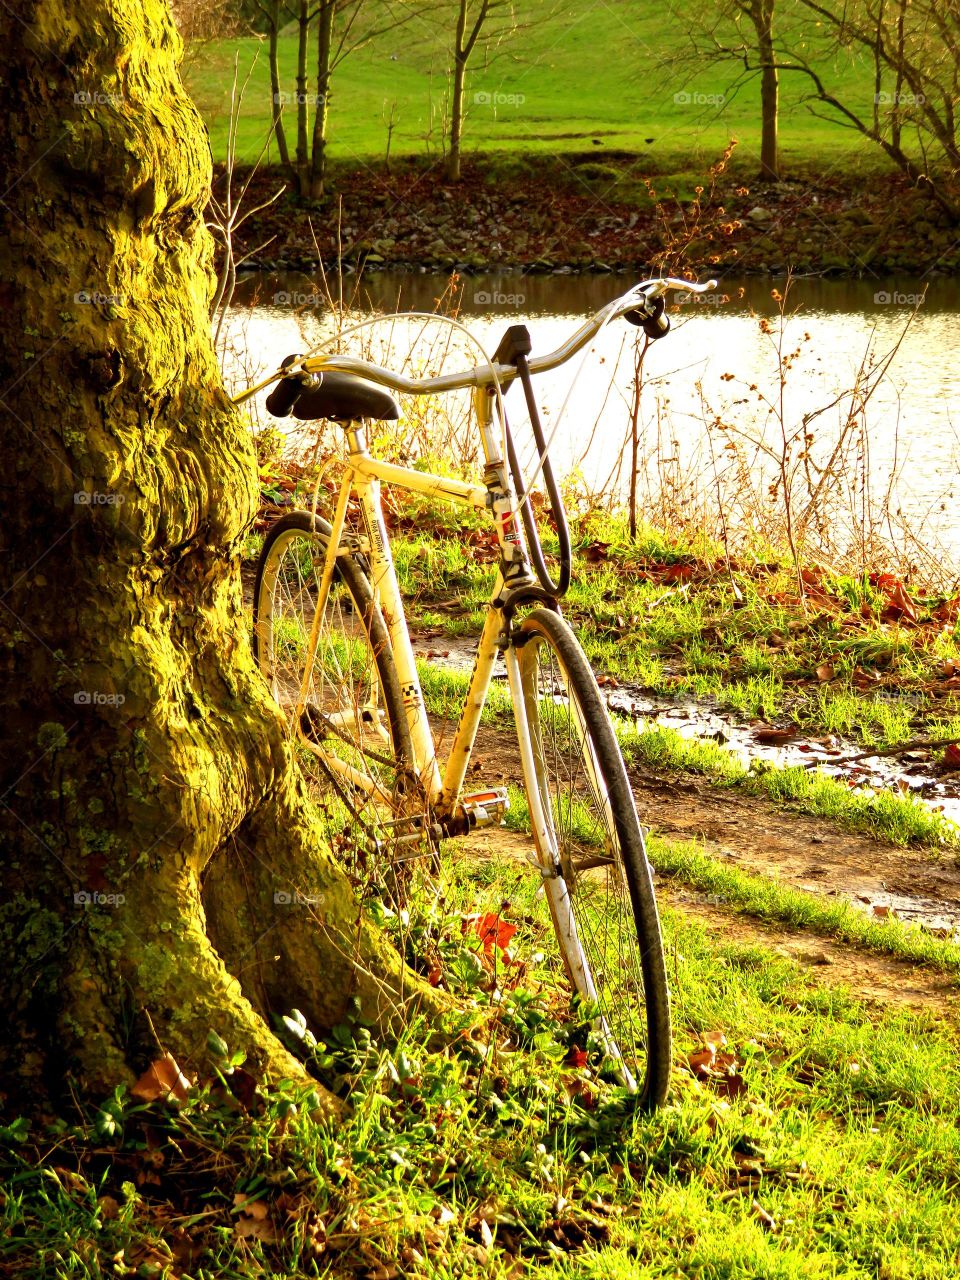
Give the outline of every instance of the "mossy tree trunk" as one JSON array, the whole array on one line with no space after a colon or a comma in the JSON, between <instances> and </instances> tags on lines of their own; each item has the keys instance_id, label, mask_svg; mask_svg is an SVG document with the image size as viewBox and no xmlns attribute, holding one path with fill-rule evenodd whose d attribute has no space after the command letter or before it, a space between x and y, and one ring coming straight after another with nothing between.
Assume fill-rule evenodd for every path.
<instances>
[{"instance_id":1,"label":"mossy tree trunk","mask_svg":"<svg viewBox=\"0 0 960 1280\"><path fill-rule=\"evenodd\" d=\"M134 1078L164 1048L188 1071L201 1066L210 1027L268 1076L304 1074L271 1031L271 1016L297 1006L318 1029L336 1023L354 994L381 1024L403 1016L399 960L364 923L341 874L324 849L275 708L251 660L237 555L256 503L256 474L248 429L225 395L209 334L211 242L202 221L211 172L207 137L177 73L181 47L166 5L157 0L20 0L0 9L3 104L0 147L7 163L0 217L0 484L3 494L0 554L0 993L7 1033L0 1048L0 1092L59 1090L66 1079L93 1095Z\"/></svg>"}]
</instances>

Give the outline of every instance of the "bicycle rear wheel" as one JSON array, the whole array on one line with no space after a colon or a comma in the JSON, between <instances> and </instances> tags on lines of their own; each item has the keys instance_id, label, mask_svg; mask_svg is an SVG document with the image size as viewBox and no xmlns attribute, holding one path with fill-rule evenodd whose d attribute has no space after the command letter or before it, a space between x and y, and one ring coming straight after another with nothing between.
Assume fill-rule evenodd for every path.
<instances>
[{"instance_id":1,"label":"bicycle rear wheel","mask_svg":"<svg viewBox=\"0 0 960 1280\"><path fill-rule=\"evenodd\" d=\"M303 752L314 778L345 801L352 815L375 833L382 822L391 818L398 795L407 786L406 764L413 758L399 682L385 623L361 564L353 554L338 555L334 577L320 621L314 665L299 726L294 724L331 528L327 524L305 512L294 512L272 525L258 563L254 590L254 654L297 738L301 733L320 750Z\"/></svg>"},{"instance_id":2,"label":"bicycle rear wheel","mask_svg":"<svg viewBox=\"0 0 960 1280\"><path fill-rule=\"evenodd\" d=\"M528 798L533 787L543 810L544 830L538 831L531 805L531 823L543 864L556 867L556 875L544 879L563 962L580 998L596 1009L592 1047L598 1057L611 1061L622 1082L638 1092L638 1104L651 1110L663 1102L668 1091L672 1046L669 996L659 922L649 862L627 774L613 729L590 667L572 631L555 612L539 608L522 621L518 656L523 703L515 712L525 718L533 750L534 779L527 779Z\"/></svg>"}]
</instances>

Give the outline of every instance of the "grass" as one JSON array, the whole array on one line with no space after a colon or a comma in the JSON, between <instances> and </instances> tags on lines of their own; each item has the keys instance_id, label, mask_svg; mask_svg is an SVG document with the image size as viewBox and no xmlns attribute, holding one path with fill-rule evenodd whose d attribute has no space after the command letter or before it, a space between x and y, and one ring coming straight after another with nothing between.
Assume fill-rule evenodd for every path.
<instances>
[{"instance_id":1,"label":"grass","mask_svg":"<svg viewBox=\"0 0 960 1280\"><path fill-rule=\"evenodd\" d=\"M666 19L662 6L647 0L618 0L589 9L571 6L566 16L545 19L552 0L530 0L523 13L530 25L485 70L482 52L474 60L467 89L466 147L504 156L569 155L581 184L610 182L605 152L641 155L645 171L682 177L717 156L732 136L742 139L742 162L753 172L757 164L759 89L756 79L734 95L735 66L699 61L682 65L676 59L686 50L687 24ZM443 146L443 107L452 31L421 21L351 54L337 71L328 110L331 159L347 165L382 160L386 152L388 120L395 109L391 155L437 155ZM234 59L243 75L253 66L244 101L238 148L241 160L254 161L268 135L271 105L266 46L254 38L211 40L192 49L186 67L187 85L207 121L215 158L224 159ZM861 163L877 168L877 157L855 133L812 115L803 103L805 78L781 75L781 145L786 167L808 171L815 156L819 171ZM829 87L843 86L844 99L870 115L875 89L867 66L854 57L838 61L825 51L817 67ZM281 82L287 92L295 90L296 38L287 34L280 39ZM292 107L286 109L292 144L296 138Z\"/></svg>"},{"instance_id":2,"label":"grass","mask_svg":"<svg viewBox=\"0 0 960 1280\"><path fill-rule=\"evenodd\" d=\"M657 531L643 531L637 544L627 542L621 521L590 516L577 527L576 574L563 606L596 670L654 694L714 702L751 718L785 721L811 733L848 735L867 748L896 746L926 732L946 736L959 710L956 692L935 690L952 661L960 662L957 626L936 621L937 598L919 604L919 625L886 621L878 609L864 617L862 597L845 577L821 580L832 610L800 601L792 573L785 567L739 565L732 579L709 547L670 546ZM410 604L410 617L452 635L478 633L493 572L486 546L469 533L432 533L421 520L416 536L399 532L393 542L402 592Z\"/></svg>"},{"instance_id":3,"label":"grass","mask_svg":"<svg viewBox=\"0 0 960 1280\"><path fill-rule=\"evenodd\" d=\"M917 926L907 925L892 917L881 921L872 919L846 901L809 893L755 874L722 864L694 843L670 841L654 836L649 842L650 857L659 874L677 880L709 894L711 903L769 922L778 923L915 963L942 969L960 979L960 945L940 938Z\"/></svg>"},{"instance_id":4,"label":"grass","mask_svg":"<svg viewBox=\"0 0 960 1280\"><path fill-rule=\"evenodd\" d=\"M863 788L854 789L816 769L797 767L779 768L758 762L748 767L734 754L710 740L690 740L665 727L642 730L619 723L618 734L626 760L657 769L673 769L701 774L718 785L735 786L811 815L822 817L853 830L865 831L898 846L916 845L937 848L960 848L960 831L949 819L912 796Z\"/></svg>"},{"instance_id":5,"label":"grass","mask_svg":"<svg viewBox=\"0 0 960 1280\"><path fill-rule=\"evenodd\" d=\"M488 862L417 896L404 919L389 919L420 963L437 964L456 1001L446 1048L430 1044L434 1028L413 1024L398 1044L382 1044L355 1018L331 1032L312 1054L319 1075L351 1096L351 1118L333 1127L311 1119L311 1100L286 1087L241 1103L222 1054L179 1107L134 1103L124 1091L68 1122L15 1122L3 1131L0 1266L10 1278L43 1274L78 1280L113 1274L250 1280L253 1276L400 1275L422 1280L527 1274L550 1280L647 1280L675 1276L913 1280L953 1276L960 1243L960 1075L954 1031L928 1014L872 1012L845 992L820 986L793 964L754 946L717 944L696 922L665 912L677 1030L676 1073L669 1105L654 1117L631 1115L617 1089L570 1058L577 1029L542 957L547 939L542 911L515 867ZM475 911L499 910L519 926L511 945L516 963L490 969L462 920ZM721 1068L703 1068L706 1041L721 1046Z\"/></svg>"}]
</instances>

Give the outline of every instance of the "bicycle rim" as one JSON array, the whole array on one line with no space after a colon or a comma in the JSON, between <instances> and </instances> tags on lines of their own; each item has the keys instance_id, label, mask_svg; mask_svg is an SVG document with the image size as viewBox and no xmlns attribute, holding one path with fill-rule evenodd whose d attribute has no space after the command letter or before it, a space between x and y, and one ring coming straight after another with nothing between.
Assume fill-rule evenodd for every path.
<instances>
[{"instance_id":1,"label":"bicycle rim","mask_svg":"<svg viewBox=\"0 0 960 1280\"><path fill-rule=\"evenodd\" d=\"M602 1058L647 1107L663 1102L669 1081L671 1046L669 1001L658 916L643 837L618 744L591 671L575 637L558 615L539 609L524 621L519 658L524 714L533 747L535 781L547 826L547 849L539 850L543 861L556 864L558 874L545 880L558 942L568 974L581 999L596 1011L589 1046L595 1063Z\"/></svg>"},{"instance_id":2,"label":"bicycle rim","mask_svg":"<svg viewBox=\"0 0 960 1280\"><path fill-rule=\"evenodd\" d=\"M304 513L296 513L276 525L264 545L255 586L255 650L262 669L298 741L301 732L317 750L306 747L301 753L312 777L346 803L355 819L376 830L392 816L393 801L405 777L403 766L410 756L399 684L384 623L362 569L353 557L341 555L320 621L313 669L299 726L295 724L328 540L326 529Z\"/></svg>"}]
</instances>

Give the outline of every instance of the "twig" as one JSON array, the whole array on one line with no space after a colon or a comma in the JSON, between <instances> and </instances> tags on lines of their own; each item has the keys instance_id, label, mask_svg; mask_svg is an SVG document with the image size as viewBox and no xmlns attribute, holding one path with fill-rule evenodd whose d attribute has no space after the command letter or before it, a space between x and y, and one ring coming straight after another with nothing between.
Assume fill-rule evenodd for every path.
<instances>
[{"instance_id":1,"label":"twig","mask_svg":"<svg viewBox=\"0 0 960 1280\"><path fill-rule=\"evenodd\" d=\"M933 749L952 746L960 744L960 737L949 739L915 739L894 747L865 751L849 756L828 760L831 765L843 765L869 758L890 757L910 751L921 749ZM814 768L824 763L822 760L805 762L804 768Z\"/></svg>"}]
</instances>

